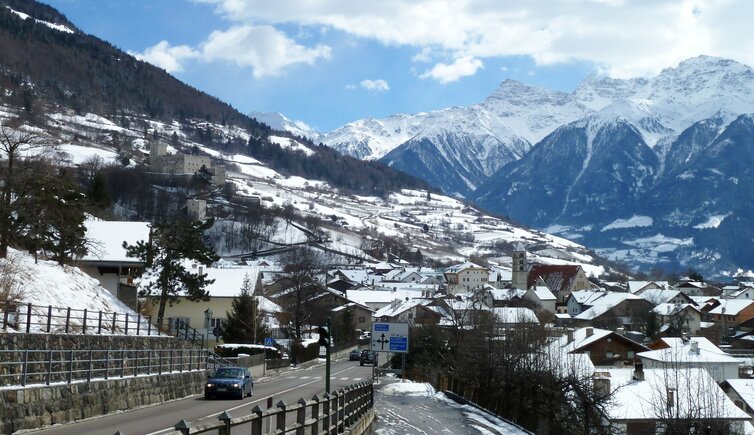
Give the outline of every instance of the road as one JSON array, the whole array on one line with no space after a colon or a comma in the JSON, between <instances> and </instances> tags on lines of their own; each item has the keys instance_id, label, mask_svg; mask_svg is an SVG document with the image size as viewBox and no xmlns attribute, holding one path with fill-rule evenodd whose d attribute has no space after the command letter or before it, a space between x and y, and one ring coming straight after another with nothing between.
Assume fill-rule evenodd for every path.
<instances>
[{"instance_id":1,"label":"road","mask_svg":"<svg viewBox=\"0 0 754 435\"><path fill-rule=\"evenodd\" d=\"M119 430L125 435L140 434L151 434L155 435L172 430L173 426L182 419L191 422L208 419L215 420L224 410L234 417L249 414L252 408L257 405L265 409L268 397L273 397L273 404L283 400L288 404L294 403L300 398L311 399L314 394L322 395L324 391L324 363L304 369L295 369L276 376L258 379L255 383L253 397L237 400L205 400L201 394L161 404L89 419L36 431L35 434L76 435L112 435ZM368 366L361 367L358 362L341 361L332 363L331 372L331 386L333 390L371 378L372 368Z\"/></svg>"}]
</instances>

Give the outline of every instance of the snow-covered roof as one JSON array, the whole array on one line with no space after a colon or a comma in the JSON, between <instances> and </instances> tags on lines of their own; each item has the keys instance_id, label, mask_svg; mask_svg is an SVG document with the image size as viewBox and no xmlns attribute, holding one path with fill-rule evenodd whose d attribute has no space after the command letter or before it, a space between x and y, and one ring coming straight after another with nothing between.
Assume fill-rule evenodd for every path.
<instances>
[{"instance_id":1,"label":"snow-covered roof","mask_svg":"<svg viewBox=\"0 0 754 435\"><path fill-rule=\"evenodd\" d=\"M632 280L627 282L628 293L636 293L642 289L649 286L655 288L655 286L661 289L665 289L669 287L669 283L666 281L640 281Z\"/></svg>"},{"instance_id":2,"label":"snow-covered roof","mask_svg":"<svg viewBox=\"0 0 754 435\"><path fill-rule=\"evenodd\" d=\"M371 281L368 270L364 269L338 269L335 273L340 273L348 279L356 283L365 283Z\"/></svg>"},{"instance_id":3,"label":"snow-covered roof","mask_svg":"<svg viewBox=\"0 0 754 435\"><path fill-rule=\"evenodd\" d=\"M397 300L390 304L378 310L374 313L374 317L378 318L389 317L393 317L398 315L418 305L427 305L432 301L428 299L411 299L409 300Z\"/></svg>"},{"instance_id":4,"label":"snow-covered roof","mask_svg":"<svg viewBox=\"0 0 754 435\"><path fill-rule=\"evenodd\" d=\"M695 311L699 312L698 308L692 304L687 303L685 304L663 303L656 306L653 310L656 313L662 316L671 316L684 310L689 307Z\"/></svg>"},{"instance_id":5,"label":"snow-covered roof","mask_svg":"<svg viewBox=\"0 0 754 435\"><path fill-rule=\"evenodd\" d=\"M427 291L436 292L439 288L439 284L428 284L409 282L410 283L398 282L381 282L375 284L375 291L391 292L400 291L419 291L417 292Z\"/></svg>"},{"instance_id":6,"label":"snow-covered roof","mask_svg":"<svg viewBox=\"0 0 754 435\"><path fill-rule=\"evenodd\" d=\"M667 417L667 405L668 389L672 389L676 403L673 416L688 416L693 419L749 420L750 416L736 406L725 394L704 368L684 368L670 372L664 369L643 369L644 381L633 380L633 368L608 368L597 372L609 379L612 396L606 407L608 418L613 421L640 420L661 420Z\"/></svg>"},{"instance_id":7,"label":"snow-covered roof","mask_svg":"<svg viewBox=\"0 0 754 435\"><path fill-rule=\"evenodd\" d=\"M573 331L573 340L569 342L567 335L562 336L557 339L555 343L557 347L561 348L564 352L575 352L613 333L613 331L590 327L585 327ZM589 331L591 328L591 336Z\"/></svg>"},{"instance_id":8,"label":"snow-covered roof","mask_svg":"<svg viewBox=\"0 0 754 435\"><path fill-rule=\"evenodd\" d=\"M551 292L547 286L536 286L529 289L537 296L540 301L544 301L555 300L557 299L555 295Z\"/></svg>"},{"instance_id":9,"label":"snow-covered roof","mask_svg":"<svg viewBox=\"0 0 754 435\"><path fill-rule=\"evenodd\" d=\"M710 310L709 313L715 315L719 315L723 314L728 315L737 315L743 310L753 304L754 304L754 300L721 299L719 299L720 305Z\"/></svg>"},{"instance_id":10,"label":"snow-covered roof","mask_svg":"<svg viewBox=\"0 0 754 435\"><path fill-rule=\"evenodd\" d=\"M235 297L240 294L245 276L248 275L253 289L261 272L258 267L238 266L239 267L217 268L211 267L202 269L203 273L207 274L207 279L211 279L216 280L211 284L206 287L211 297ZM198 270L191 270L198 273Z\"/></svg>"},{"instance_id":11,"label":"snow-covered roof","mask_svg":"<svg viewBox=\"0 0 754 435\"><path fill-rule=\"evenodd\" d=\"M92 262L131 263L143 263L139 259L127 256L123 245L124 241L133 246L137 241L148 241L150 228L148 222L105 221L97 220L88 220L84 223L87 230L86 237L91 244L89 251L81 260Z\"/></svg>"},{"instance_id":12,"label":"snow-covered roof","mask_svg":"<svg viewBox=\"0 0 754 435\"><path fill-rule=\"evenodd\" d=\"M569 298L571 298L580 304L585 305L591 305L593 301L598 299L602 297L608 293L604 291L580 290L582 291L577 291L571 292Z\"/></svg>"},{"instance_id":13,"label":"snow-covered roof","mask_svg":"<svg viewBox=\"0 0 754 435\"><path fill-rule=\"evenodd\" d=\"M741 398L749 408L754 409L754 379L729 379L725 381Z\"/></svg>"},{"instance_id":14,"label":"snow-covered roof","mask_svg":"<svg viewBox=\"0 0 754 435\"><path fill-rule=\"evenodd\" d=\"M489 270L488 268L481 266L471 262L466 262L459 264L448 267L445 271L447 273L458 273L466 269L472 268Z\"/></svg>"},{"instance_id":15,"label":"snow-covered roof","mask_svg":"<svg viewBox=\"0 0 754 435\"><path fill-rule=\"evenodd\" d=\"M662 303L666 303L682 294L682 292L678 290L649 289L648 289L641 293L640 297L656 305Z\"/></svg>"},{"instance_id":16,"label":"snow-covered roof","mask_svg":"<svg viewBox=\"0 0 754 435\"><path fill-rule=\"evenodd\" d=\"M661 349L638 353L637 356L644 359L662 362L686 364L695 364L702 363L706 364L733 363L741 363L738 359L725 353L710 342L694 337L687 342L667 341L665 343L672 344L670 348ZM691 343L696 343L696 351Z\"/></svg>"},{"instance_id":17,"label":"snow-covered roof","mask_svg":"<svg viewBox=\"0 0 754 435\"><path fill-rule=\"evenodd\" d=\"M491 286L486 286L485 290L489 291L494 301L508 301L517 297L521 298L525 295L526 291L518 289L498 289Z\"/></svg>"},{"instance_id":18,"label":"snow-covered roof","mask_svg":"<svg viewBox=\"0 0 754 435\"><path fill-rule=\"evenodd\" d=\"M591 307L574 317L575 319L584 320L591 320L604 314L617 305L627 300L641 300L641 297L628 293L607 292L601 297L591 301L592 305Z\"/></svg>"},{"instance_id":19,"label":"snow-covered roof","mask_svg":"<svg viewBox=\"0 0 754 435\"><path fill-rule=\"evenodd\" d=\"M378 303L389 303L395 299L400 299L402 300L422 297L422 292L415 290L382 291L376 290L349 290L347 293L348 299L363 305Z\"/></svg>"},{"instance_id":20,"label":"snow-covered roof","mask_svg":"<svg viewBox=\"0 0 754 435\"><path fill-rule=\"evenodd\" d=\"M517 307L494 307L492 311L498 322L506 324L520 324L524 323L535 324L539 324L539 320L537 318L535 313L529 308Z\"/></svg>"}]
</instances>

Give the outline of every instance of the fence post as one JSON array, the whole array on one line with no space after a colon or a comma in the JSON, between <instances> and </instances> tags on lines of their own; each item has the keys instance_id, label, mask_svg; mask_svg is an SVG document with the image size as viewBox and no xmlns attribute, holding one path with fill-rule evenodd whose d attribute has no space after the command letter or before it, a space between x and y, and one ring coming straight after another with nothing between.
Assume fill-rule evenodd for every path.
<instances>
[{"instance_id":1,"label":"fence post","mask_svg":"<svg viewBox=\"0 0 754 435\"><path fill-rule=\"evenodd\" d=\"M161 349L159 349L157 350L158 354L158 374L162 375L162 354L163 350Z\"/></svg>"},{"instance_id":2,"label":"fence post","mask_svg":"<svg viewBox=\"0 0 754 435\"><path fill-rule=\"evenodd\" d=\"M189 423L184 420L180 420L174 427L174 429L180 431L182 435L189 435L190 427Z\"/></svg>"},{"instance_id":3,"label":"fence post","mask_svg":"<svg viewBox=\"0 0 754 435\"><path fill-rule=\"evenodd\" d=\"M69 326L70 320L71 308L69 307L67 307L66 315L65 332L67 335L69 332Z\"/></svg>"},{"instance_id":4,"label":"fence post","mask_svg":"<svg viewBox=\"0 0 754 435\"><path fill-rule=\"evenodd\" d=\"M148 336L151 335L151 331L152 315L148 316Z\"/></svg>"},{"instance_id":5,"label":"fence post","mask_svg":"<svg viewBox=\"0 0 754 435\"><path fill-rule=\"evenodd\" d=\"M53 355L53 351L54 350L50 349L48 355L48 371L47 376L46 385L49 385L51 381L52 373Z\"/></svg>"},{"instance_id":6,"label":"fence post","mask_svg":"<svg viewBox=\"0 0 754 435\"><path fill-rule=\"evenodd\" d=\"M110 350L108 349L105 350L106 354L105 361L106 362L105 369L105 375L104 377L106 381L109 377L109 368L110 358L109 356Z\"/></svg>"},{"instance_id":7,"label":"fence post","mask_svg":"<svg viewBox=\"0 0 754 435\"><path fill-rule=\"evenodd\" d=\"M224 426L218 430L218 435L231 435L231 417L226 410L218 416L218 420L222 422Z\"/></svg>"},{"instance_id":8,"label":"fence post","mask_svg":"<svg viewBox=\"0 0 754 435\"><path fill-rule=\"evenodd\" d=\"M174 352L172 348L170 349L169 366L169 373L173 372L174 363L173 362Z\"/></svg>"},{"instance_id":9,"label":"fence post","mask_svg":"<svg viewBox=\"0 0 754 435\"><path fill-rule=\"evenodd\" d=\"M189 357L188 366L188 371L192 371L193 369L193 356L194 350L193 346L190 350L189 348Z\"/></svg>"},{"instance_id":10,"label":"fence post","mask_svg":"<svg viewBox=\"0 0 754 435\"><path fill-rule=\"evenodd\" d=\"M139 312L137 315L137 325L136 334L137 336L140 335L141 314Z\"/></svg>"},{"instance_id":11,"label":"fence post","mask_svg":"<svg viewBox=\"0 0 754 435\"><path fill-rule=\"evenodd\" d=\"M122 378L124 377L125 365L125 349L121 349L120 369L120 378Z\"/></svg>"},{"instance_id":12,"label":"fence post","mask_svg":"<svg viewBox=\"0 0 754 435\"><path fill-rule=\"evenodd\" d=\"M82 334L86 334L87 321L88 313L86 307L83 311L83 317Z\"/></svg>"},{"instance_id":13,"label":"fence post","mask_svg":"<svg viewBox=\"0 0 754 435\"><path fill-rule=\"evenodd\" d=\"M93 360L92 362L93 356L93 352L90 348L89 353L89 363L88 368L87 381L90 382L91 380L92 374L92 370Z\"/></svg>"},{"instance_id":14,"label":"fence post","mask_svg":"<svg viewBox=\"0 0 754 435\"><path fill-rule=\"evenodd\" d=\"M346 392L342 390L342 394L338 398L339 402L338 407L339 418L338 416L339 428L339 432L343 432L345 430L346 416Z\"/></svg>"},{"instance_id":15,"label":"fence post","mask_svg":"<svg viewBox=\"0 0 754 435\"><path fill-rule=\"evenodd\" d=\"M141 350L139 349L135 349L136 355L134 361L134 376L135 378L138 374L139 366L139 357Z\"/></svg>"},{"instance_id":16,"label":"fence post","mask_svg":"<svg viewBox=\"0 0 754 435\"><path fill-rule=\"evenodd\" d=\"M329 435L330 433L331 406L331 396L329 392L325 392L323 396L324 403L323 404L323 424L322 428L324 434Z\"/></svg>"},{"instance_id":17,"label":"fence post","mask_svg":"<svg viewBox=\"0 0 754 435\"><path fill-rule=\"evenodd\" d=\"M313 403L312 406L312 411L311 415L313 420L313 423L310 428L310 435L319 435L318 427L319 425L319 404L320 400L316 393L312 398Z\"/></svg>"},{"instance_id":18,"label":"fence post","mask_svg":"<svg viewBox=\"0 0 754 435\"><path fill-rule=\"evenodd\" d=\"M7 304L4 308L3 319L3 329L4 331L7 330L7 326L9 313L9 307Z\"/></svg>"},{"instance_id":19,"label":"fence post","mask_svg":"<svg viewBox=\"0 0 754 435\"><path fill-rule=\"evenodd\" d=\"M28 363L28 350L27 348L24 352L23 366L22 369L23 370L22 377L22 386L26 385L27 372L28 368L27 369Z\"/></svg>"},{"instance_id":20,"label":"fence post","mask_svg":"<svg viewBox=\"0 0 754 435\"><path fill-rule=\"evenodd\" d=\"M48 311L47 320L46 331L48 334L51 330L51 324L52 310L52 306L50 305L48 305Z\"/></svg>"},{"instance_id":21,"label":"fence post","mask_svg":"<svg viewBox=\"0 0 754 435\"><path fill-rule=\"evenodd\" d=\"M256 415L251 419L251 435L262 435L262 422L263 418L262 415L263 411L258 404L252 409L252 413Z\"/></svg>"},{"instance_id":22,"label":"fence post","mask_svg":"<svg viewBox=\"0 0 754 435\"><path fill-rule=\"evenodd\" d=\"M305 426L304 426L306 419L306 401L302 396L297 402L299 406L297 413L297 417L296 421L298 426L296 430L296 435L304 435L305 431Z\"/></svg>"},{"instance_id":23,"label":"fence post","mask_svg":"<svg viewBox=\"0 0 754 435\"><path fill-rule=\"evenodd\" d=\"M276 417L276 433L284 433L286 421L286 414L287 414L285 401L281 400L275 405L279 408Z\"/></svg>"},{"instance_id":24,"label":"fence post","mask_svg":"<svg viewBox=\"0 0 754 435\"><path fill-rule=\"evenodd\" d=\"M103 311L99 310L98 319L98 334L101 334L102 324L102 312Z\"/></svg>"},{"instance_id":25,"label":"fence post","mask_svg":"<svg viewBox=\"0 0 754 435\"><path fill-rule=\"evenodd\" d=\"M183 367L185 360L185 348L181 348L180 351L180 355L178 368L179 372L182 372L183 371Z\"/></svg>"},{"instance_id":26,"label":"fence post","mask_svg":"<svg viewBox=\"0 0 754 435\"><path fill-rule=\"evenodd\" d=\"M30 331L30 327L32 310L32 305L33 304L29 303L27 305L27 314L26 331L27 335Z\"/></svg>"},{"instance_id":27,"label":"fence post","mask_svg":"<svg viewBox=\"0 0 754 435\"><path fill-rule=\"evenodd\" d=\"M111 332L114 334L116 330L116 321L117 313L115 312L114 311L113 316Z\"/></svg>"},{"instance_id":28,"label":"fence post","mask_svg":"<svg viewBox=\"0 0 754 435\"><path fill-rule=\"evenodd\" d=\"M125 335L128 335L128 322L129 316L127 312L125 315Z\"/></svg>"},{"instance_id":29,"label":"fence post","mask_svg":"<svg viewBox=\"0 0 754 435\"><path fill-rule=\"evenodd\" d=\"M71 349L69 355L69 364L68 377L67 382L70 384L72 381L73 372L74 356L74 351L75 350Z\"/></svg>"}]
</instances>

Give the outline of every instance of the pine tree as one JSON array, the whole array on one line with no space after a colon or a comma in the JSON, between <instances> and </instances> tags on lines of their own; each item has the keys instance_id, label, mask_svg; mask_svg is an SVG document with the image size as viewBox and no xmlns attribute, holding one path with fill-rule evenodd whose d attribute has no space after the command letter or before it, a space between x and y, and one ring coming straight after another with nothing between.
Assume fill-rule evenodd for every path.
<instances>
[{"instance_id":1,"label":"pine tree","mask_svg":"<svg viewBox=\"0 0 754 435\"><path fill-rule=\"evenodd\" d=\"M227 313L224 328L224 341L228 343L256 343L268 335L264 321L264 315L259 309L259 301L253 294L252 283L247 273L243 281L240 295L234 298L232 304L231 311Z\"/></svg>"},{"instance_id":2,"label":"pine tree","mask_svg":"<svg viewBox=\"0 0 754 435\"><path fill-rule=\"evenodd\" d=\"M162 325L167 302L177 300L177 296L182 293L191 301L209 300L209 293L204 288L215 281L207 279L207 274L192 271L185 266L189 261L197 262L208 267L219 258L203 241L203 232L212 226L213 220L202 222L176 221L157 223L152 227L149 241L140 241L133 245L123 244L128 256L138 258L145 262L146 268L140 291L140 296L148 296L156 293L160 296L157 322L158 326Z\"/></svg>"}]
</instances>

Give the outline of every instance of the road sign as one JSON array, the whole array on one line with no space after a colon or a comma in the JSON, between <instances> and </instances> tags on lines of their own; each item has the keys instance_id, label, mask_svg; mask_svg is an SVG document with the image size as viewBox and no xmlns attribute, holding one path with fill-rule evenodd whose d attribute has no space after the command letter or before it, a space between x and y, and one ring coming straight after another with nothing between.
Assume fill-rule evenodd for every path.
<instances>
[{"instance_id":1,"label":"road sign","mask_svg":"<svg viewBox=\"0 0 754 435\"><path fill-rule=\"evenodd\" d=\"M385 352L404 353L408 352L409 345L408 328L408 323L372 323L371 346L371 350L377 352Z\"/></svg>"},{"instance_id":2,"label":"road sign","mask_svg":"<svg viewBox=\"0 0 754 435\"><path fill-rule=\"evenodd\" d=\"M274 346L274 339L272 338L265 338L264 341L264 345L267 346Z\"/></svg>"}]
</instances>

